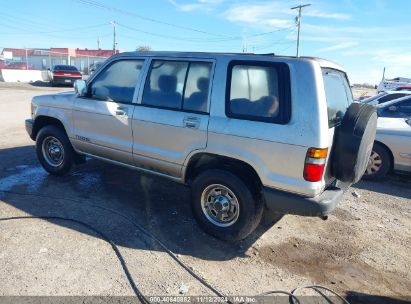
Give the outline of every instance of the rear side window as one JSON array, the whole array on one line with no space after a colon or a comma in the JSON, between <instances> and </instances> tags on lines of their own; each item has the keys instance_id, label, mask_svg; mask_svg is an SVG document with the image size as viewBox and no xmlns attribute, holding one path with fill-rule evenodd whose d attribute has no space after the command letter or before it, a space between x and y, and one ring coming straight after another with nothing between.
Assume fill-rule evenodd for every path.
<instances>
[{"instance_id":1,"label":"rear side window","mask_svg":"<svg viewBox=\"0 0 411 304\"><path fill-rule=\"evenodd\" d=\"M145 60L123 60L119 61L115 61L96 76L89 87L89 91L91 98L122 103L130 103L132 102L135 89L144 61Z\"/></svg>"},{"instance_id":2,"label":"rear side window","mask_svg":"<svg viewBox=\"0 0 411 304\"><path fill-rule=\"evenodd\" d=\"M326 98L327 103L328 117L328 121L329 129L340 124L346 111L348 107L352 102L352 95L349 86L348 82L344 73L340 71L329 69L323 69L323 75Z\"/></svg>"},{"instance_id":3,"label":"rear side window","mask_svg":"<svg viewBox=\"0 0 411 304\"><path fill-rule=\"evenodd\" d=\"M290 117L290 100L289 77L289 71L287 65L283 63L257 62L243 61L232 61L228 68L228 75L226 97L226 114L228 117L249 120L270 122L284 124L288 122Z\"/></svg>"},{"instance_id":4,"label":"rear side window","mask_svg":"<svg viewBox=\"0 0 411 304\"><path fill-rule=\"evenodd\" d=\"M379 104L392 100L403 97L407 94L397 93L392 93L394 94L389 94L379 99L378 102Z\"/></svg>"},{"instance_id":5,"label":"rear side window","mask_svg":"<svg viewBox=\"0 0 411 304\"><path fill-rule=\"evenodd\" d=\"M145 105L168 109L183 110L195 112L207 112L207 104L209 97L209 91L210 85L212 64L208 62L168 61L159 60L153 60L150 69L146 82L143 95L142 104Z\"/></svg>"}]
</instances>

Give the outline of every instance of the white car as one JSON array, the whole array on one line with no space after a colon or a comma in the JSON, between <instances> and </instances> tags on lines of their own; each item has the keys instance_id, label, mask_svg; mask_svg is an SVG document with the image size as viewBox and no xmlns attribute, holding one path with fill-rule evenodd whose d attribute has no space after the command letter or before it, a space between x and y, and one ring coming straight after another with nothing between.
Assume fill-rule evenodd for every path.
<instances>
[{"instance_id":1,"label":"white car","mask_svg":"<svg viewBox=\"0 0 411 304\"><path fill-rule=\"evenodd\" d=\"M387 92L382 92L372 97L362 100L361 103L377 106L379 104L380 104L396 99L404 97L410 95L411 97L411 91L385 91Z\"/></svg>"},{"instance_id":2,"label":"white car","mask_svg":"<svg viewBox=\"0 0 411 304\"><path fill-rule=\"evenodd\" d=\"M411 119L393 118L382 118L378 118L377 133L373 148L367 168L364 177L368 179L376 179L384 177L389 172L392 170L406 172L411 172Z\"/></svg>"},{"instance_id":3,"label":"white car","mask_svg":"<svg viewBox=\"0 0 411 304\"><path fill-rule=\"evenodd\" d=\"M379 92L378 93L386 91L394 90L398 87L400 86L411 85L411 79L402 77L396 77L398 78L390 79L383 79L378 86L377 91Z\"/></svg>"}]
</instances>

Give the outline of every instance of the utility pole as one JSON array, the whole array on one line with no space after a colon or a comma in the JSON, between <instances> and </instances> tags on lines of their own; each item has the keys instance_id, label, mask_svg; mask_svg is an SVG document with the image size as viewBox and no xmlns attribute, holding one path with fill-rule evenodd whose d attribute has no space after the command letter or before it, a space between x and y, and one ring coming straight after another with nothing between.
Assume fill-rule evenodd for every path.
<instances>
[{"instance_id":1,"label":"utility pole","mask_svg":"<svg viewBox=\"0 0 411 304\"><path fill-rule=\"evenodd\" d=\"M116 40L116 22L114 21L112 21L109 23L113 25L113 54L117 53L116 52L116 43L117 45Z\"/></svg>"},{"instance_id":2,"label":"utility pole","mask_svg":"<svg viewBox=\"0 0 411 304\"><path fill-rule=\"evenodd\" d=\"M303 7L306 7L312 5L310 4L304 4L306 5L301 5L294 7L290 8L293 10L294 9L298 9L298 17L296 19L297 24L298 28L297 40L297 44L296 57L299 57L299 45L300 35L301 17L301 11Z\"/></svg>"},{"instance_id":3,"label":"utility pole","mask_svg":"<svg viewBox=\"0 0 411 304\"><path fill-rule=\"evenodd\" d=\"M97 43L97 49L100 50L100 42L101 42L99 37L98 36Z\"/></svg>"}]
</instances>

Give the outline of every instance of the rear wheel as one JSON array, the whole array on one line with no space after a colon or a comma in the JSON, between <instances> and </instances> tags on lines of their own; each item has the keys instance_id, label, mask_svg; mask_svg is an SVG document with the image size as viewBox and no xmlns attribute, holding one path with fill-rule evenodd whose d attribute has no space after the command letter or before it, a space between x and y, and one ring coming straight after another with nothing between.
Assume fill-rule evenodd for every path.
<instances>
[{"instance_id":1,"label":"rear wheel","mask_svg":"<svg viewBox=\"0 0 411 304\"><path fill-rule=\"evenodd\" d=\"M388 172L390 171L391 167L391 158L388 152L384 147L377 143L375 143L373 147L367 167L366 172L365 170L364 178L369 179L379 179L385 177Z\"/></svg>"},{"instance_id":2,"label":"rear wheel","mask_svg":"<svg viewBox=\"0 0 411 304\"><path fill-rule=\"evenodd\" d=\"M263 212L263 204L261 199L252 193L255 193L239 178L230 172L221 170L207 170L196 177L192 185L192 197L191 202L194 215L203 230L212 235L220 239L228 241L235 241L243 239L253 232L260 222Z\"/></svg>"},{"instance_id":3,"label":"rear wheel","mask_svg":"<svg viewBox=\"0 0 411 304\"><path fill-rule=\"evenodd\" d=\"M37 156L44 169L51 174L60 176L69 173L74 163L75 157L75 153L65 132L59 127L53 125L49 125L42 128L39 132L36 138L36 150Z\"/></svg>"}]
</instances>

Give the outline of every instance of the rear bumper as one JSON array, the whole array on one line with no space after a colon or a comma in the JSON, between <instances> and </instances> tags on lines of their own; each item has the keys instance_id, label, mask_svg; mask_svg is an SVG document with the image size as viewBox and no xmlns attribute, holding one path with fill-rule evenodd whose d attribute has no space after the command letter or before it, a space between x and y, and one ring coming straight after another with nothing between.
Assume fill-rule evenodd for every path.
<instances>
[{"instance_id":1,"label":"rear bumper","mask_svg":"<svg viewBox=\"0 0 411 304\"><path fill-rule=\"evenodd\" d=\"M25 128L28 134L32 140L36 140L33 137L33 127L34 123L32 119L26 119L25 122Z\"/></svg>"},{"instance_id":2,"label":"rear bumper","mask_svg":"<svg viewBox=\"0 0 411 304\"><path fill-rule=\"evenodd\" d=\"M325 216L335 209L337 205L341 200L344 193L349 187L351 183L339 183L338 186L329 186L324 192L317 196L312 198L275 189L264 187L262 191L268 209L282 213L306 216Z\"/></svg>"},{"instance_id":3,"label":"rear bumper","mask_svg":"<svg viewBox=\"0 0 411 304\"><path fill-rule=\"evenodd\" d=\"M53 78L53 82L54 84L58 84L73 85L76 80L82 79L82 77L78 77L60 76L54 76Z\"/></svg>"}]
</instances>

